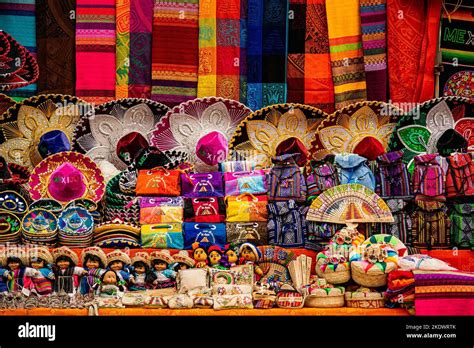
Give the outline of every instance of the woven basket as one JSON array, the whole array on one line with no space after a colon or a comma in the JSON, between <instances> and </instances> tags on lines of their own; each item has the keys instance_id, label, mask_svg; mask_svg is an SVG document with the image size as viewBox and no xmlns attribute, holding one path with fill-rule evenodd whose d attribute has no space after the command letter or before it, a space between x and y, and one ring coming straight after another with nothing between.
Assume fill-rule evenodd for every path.
<instances>
[{"instance_id":1,"label":"woven basket","mask_svg":"<svg viewBox=\"0 0 474 348\"><path fill-rule=\"evenodd\" d=\"M316 268L316 272L319 277L326 279L328 283L335 284L340 284L347 283L351 278L351 274L349 264L343 265L341 264L337 266L335 271L331 270L333 269L326 268L324 272L321 268L324 262L321 258L317 263Z\"/></svg>"},{"instance_id":2,"label":"woven basket","mask_svg":"<svg viewBox=\"0 0 474 348\"><path fill-rule=\"evenodd\" d=\"M344 306L344 292L337 288L333 288L328 294L325 290L319 289L312 292L312 294L308 295L305 300L305 307L318 308L335 308Z\"/></svg>"},{"instance_id":3,"label":"woven basket","mask_svg":"<svg viewBox=\"0 0 474 348\"><path fill-rule=\"evenodd\" d=\"M387 274L397 268L395 264L390 262L386 266L385 272L376 266L371 267L366 273L365 269L365 265L368 264L364 261L355 261L351 263L352 278L355 282L360 285L370 288L375 288L385 286L387 283Z\"/></svg>"},{"instance_id":4,"label":"woven basket","mask_svg":"<svg viewBox=\"0 0 474 348\"><path fill-rule=\"evenodd\" d=\"M303 308L304 304L304 298L299 292L295 291L280 291L277 296L276 303L279 308L292 309L294 309Z\"/></svg>"},{"instance_id":5,"label":"woven basket","mask_svg":"<svg viewBox=\"0 0 474 348\"><path fill-rule=\"evenodd\" d=\"M380 308L384 307L385 301L382 293L376 292L346 292L345 297L347 307L358 308L373 309Z\"/></svg>"}]
</instances>

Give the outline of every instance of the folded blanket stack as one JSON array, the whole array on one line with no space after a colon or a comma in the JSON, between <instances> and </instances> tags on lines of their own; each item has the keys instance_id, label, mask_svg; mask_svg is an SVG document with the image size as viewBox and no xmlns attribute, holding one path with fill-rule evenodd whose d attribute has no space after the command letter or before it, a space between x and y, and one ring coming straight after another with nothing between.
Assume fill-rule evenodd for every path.
<instances>
[{"instance_id":1,"label":"folded blanket stack","mask_svg":"<svg viewBox=\"0 0 474 348\"><path fill-rule=\"evenodd\" d=\"M405 308L411 313L414 314L415 288L415 281L413 272L409 271L397 270L389 273L388 278L388 288L386 292L385 291L386 306L390 308L394 308L398 306Z\"/></svg>"}]
</instances>

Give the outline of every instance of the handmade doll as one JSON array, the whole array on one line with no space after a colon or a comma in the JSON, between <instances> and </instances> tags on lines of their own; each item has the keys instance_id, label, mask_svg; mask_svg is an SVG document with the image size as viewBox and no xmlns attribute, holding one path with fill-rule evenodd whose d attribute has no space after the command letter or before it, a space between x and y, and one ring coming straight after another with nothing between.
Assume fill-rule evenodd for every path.
<instances>
[{"instance_id":1,"label":"handmade doll","mask_svg":"<svg viewBox=\"0 0 474 348\"><path fill-rule=\"evenodd\" d=\"M243 265L244 264L250 264L254 266L254 271L259 277L263 276L263 270L258 266L258 262L261 257L261 253L259 249L253 244L248 242L242 244L239 249L239 264Z\"/></svg>"},{"instance_id":2,"label":"handmade doll","mask_svg":"<svg viewBox=\"0 0 474 348\"><path fill-rule=\"evenodd\" d=\"M238 255L237 253L238 249L232 244L227 244L225 247L224 254L224 258L227 263L228 268L235 266L236 266L238 259Z\"/></svg>"},{"instance_id":3,"label":"handmade doll","mask_svg":"<svg viewBox=\"0 0 474 348\"><path fill-rule=\"evenodd\" d=\"M186 250L182 250L177 253L173 255L174 262L175 262L172 267L172 269L176 272L187 269L192 268L195 266L196 262L191 258Z\"/></svg>"},{"instance_id":4,"label":"handmade doll","mask_svg":"<svg viewBox=\"0 0 474 348\"><path fill-rule=\"evenodd\" d=\"M54 292L65 292L69 294L74 293L78 285L78 277L89 273L81 267L76 266L78 263L78 257L76 253L67 247L64 246L53 250L52 252L54 263L53 267L52 267L55 279L54 288Z\"/></svg>"},{"instance_id":5,"label":"handmade doll","mask_svg":"<svg viewBox=\"0 0 474 348\"><path fill-rule=\"evenodd\" d=\"M49 251L47 247L36 247L29 250L30 266L38 271L37 275L31 278L30 286L29 289L39 295L47 295L53 293L53 282L55 278L51 266L53 263L53 257Z\"/></svg>"},{"instance_id":6,"label":"handmade doll","mask_svg":"<svg viewBox=\"0 0 474 348\"><path fill-rule=\"evenodd\" d=\"M82 264L87 274L81 279L80 284L80 293L84 295L93 292L92 286L98 281L105 271L105 267L107 260L106 254L102 250L101 248L95 246L86 248L82 252Z\"/></svg>"},{"instance_id":7,"label":"handmade doll","mask_svg":"<svg viewBox=\"0 0 474 348\"><path fill-rule=\"evenodd\" d=\"M130 279L130 283L129 290L134 291L146 290L146 277L150 270L150 256L145 252L137 252L131 260L132 268Z\"/></svg>"},{"instance_id":8,"label":"handmade doll","mask_svg":"<svg viewBox=\"0 0 474 348\"><path fill-rule=\"evenodd\" d=\"M93 287L97 296L104 297L115 297L119 295L125 291L124 285L120 284L120 280L118 275L115 271L111 270L106 270L101 276L99 280L95 283Z\"/></svg>"},{"instance_id":9,"label":"handmade doll","mask_svg":"<svg viewBox=\"0 0 474 348\"><path fill-rule=\"evenodd\" d=\"M3 272L3 276L6 281L8 292L15 292L22 291L24 287L29 289L28 280L38 275L39 271L32 268L26 266L28 260L27 255L25 251L20 249L15 248L7 251L6 256L6 260L2 263L5 267L5 271Z\"/></svg>"},{"instance_id":10,"label":"handmade doll","mask_svg":"<svg viewBox=\"0 0 474 348\"><path fill-rule=\"evenodd\" d=\"M224 260L223 259L223 252L221 248L217 245L213 245L209 247L208 252L208 258L210 267L220 269L226 269L226 268L223 264Z\"/></svg>"},{"instance_id":11,"label":"handmade doll","mask_svg":"<svg viewBox=\"0 0 474 348\"><path fill-rule=\"evenodd\" d=\"M173 258L170 254L169 250L161 250L159 251L155 251L150 254L152 268L151 272L147 275L147 283L148 287L154 289L158 289L174 287L176 284L175 280L176 276L176 272L168 268L174 262Z\"/></svg>"},{"instance_id":12,"label":"handmade doll","mask_svg":"<svg viewBox=\"0 0 474 348\"><path fill-rule=\"evenodd\" d=\"M200 246L199 242L196 242L192 244L193 252L193 258L196 262L195 267L198 268L203 268L208 267L208 257L207 252L205 248Z\"/></svg>"},{"instance_id":13,"label":"handmade doll","mask_svg":"<svg viewBox=\"0 0 474 348\"><path fill-rule=\"evenodd\" d=\"M128 284L131 276L129 269L131 262L130 257L125 253L117 249L107 254L107 268L112 270L116 272L119 278L119 282L124 285Z\"/></svg>"}]
</instances>

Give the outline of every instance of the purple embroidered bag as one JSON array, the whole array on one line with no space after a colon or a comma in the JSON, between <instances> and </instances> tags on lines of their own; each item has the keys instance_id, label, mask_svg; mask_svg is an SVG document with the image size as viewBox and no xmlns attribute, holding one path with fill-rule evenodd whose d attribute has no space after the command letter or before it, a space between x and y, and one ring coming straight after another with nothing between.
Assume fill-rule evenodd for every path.
<instances>
[{"instance_id":1,"label":"purple embroidered bag","mask_svg":"<svg viewBox=\"0 0 474 348\"><path fill-rule=\"evenodd\" d=\"M203 173L181 174L182 196L189 198L212 197L224 197L224 190L222 178L222 173L218 172L213 172L211 173Z\"/></svg>"}]
</instances>

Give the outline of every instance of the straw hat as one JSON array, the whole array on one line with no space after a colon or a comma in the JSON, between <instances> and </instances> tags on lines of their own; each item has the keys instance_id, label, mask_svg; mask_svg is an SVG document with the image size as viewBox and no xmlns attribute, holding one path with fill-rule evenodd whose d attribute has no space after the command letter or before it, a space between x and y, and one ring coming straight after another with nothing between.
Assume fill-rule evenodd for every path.
<instances>
[{"instance_id":1,"label":"straw hat","mask_svg":"<svg viewBox=\"0 0 474 348\"><path fill-rule=\"evenodd\" d=\"M176 262L183 263L190 267L194 267L196 262L195 261L195 260L191 258L186 250L182 250L178 252L179 253L173 255L174 261Z\"/></svg>"},{"instance_id":2,"label":"straw hat","mask_svg":"<svg viewBox=\"0 0 474 348\"><path fill-rule=\"evenodd\" d=\"M111 252L106 255L107 261L107 265L114 261L120 261L124 263L125 265L129 265L131 264L131 260L129 256L125 253L122 251L118 249L115 250Z\"/></svg>"},{"instance_id":3,"label":"straw hat","mask_svg":"<svg viewBox=\"0 0 474 348\"><path fill-rule=\"evenodd\" d=\"M107 266L107 257L103 250L101 248L94 246L83 249L81 256L81 261L84 267L85 261L85 257L86 259L87 254L93 255L98 257L105 267L106 264Z\"/></svg>"},{"instance_id":4,"label":"straw hat","mask_svg":"<svg viewBox=\"0 0 474 348\"><path fill-rule=\"evenodd\" d=\"M150 264L150 257L148 253L147 252L139 251L133 256L131 260L131 264L133 264L137 262L141 262L145 263L149 268Z\"/></svg>"},{"instance_id":5,"label":"straw hat","mask_svg":"<svg viewBox=\"0 0 474 348\"><path fill-rule=\"evenodd\" d=\"M21 247L13 246L9 247L7 247L4 254L4 259L2 262L3 265L6 265L8 257L15 257L19 258L24 266L26 266L27 265L29 261L28 254L25 248Z\"/></svg>"},{"instance_id":6,"label":"straw hat","mask_svg":"<svg viewBox=\"0 0 474 348\"><path fill-rule=\"evenodd\" d=\"M170 250L163 249L165 250L153 251L150 255L151 262L153 262L155 260L160 260L165 262L168 264L174 263L173 262L174 260L169 251Z\"/></svg>"},{"instance_id":7,"label":"straw hat","mask_svg":"<svg viewBox=\"0 0 474 348\"><path fill-rule=\"evenodd\" d=\"M54 262L61 256L66 256L70 258L76 266L79 262L78 257L76 253L72 250L69 248L65 246L62 247L58 248L52 250L52 254L54 261Z\"/></svg>"},{"instance_id":8,"label":"straw hat","mask_svg":"<svg viewBox=\"0 0 474 348\"><path fill-rule=\"evenodd\" d=\"M51 253L48 248L39 246L28 249L28 252L30 260L34 258L39 258L43 260L48 264L52 264L53 262L53 257Z\"/></svg>"}]
</instances>

